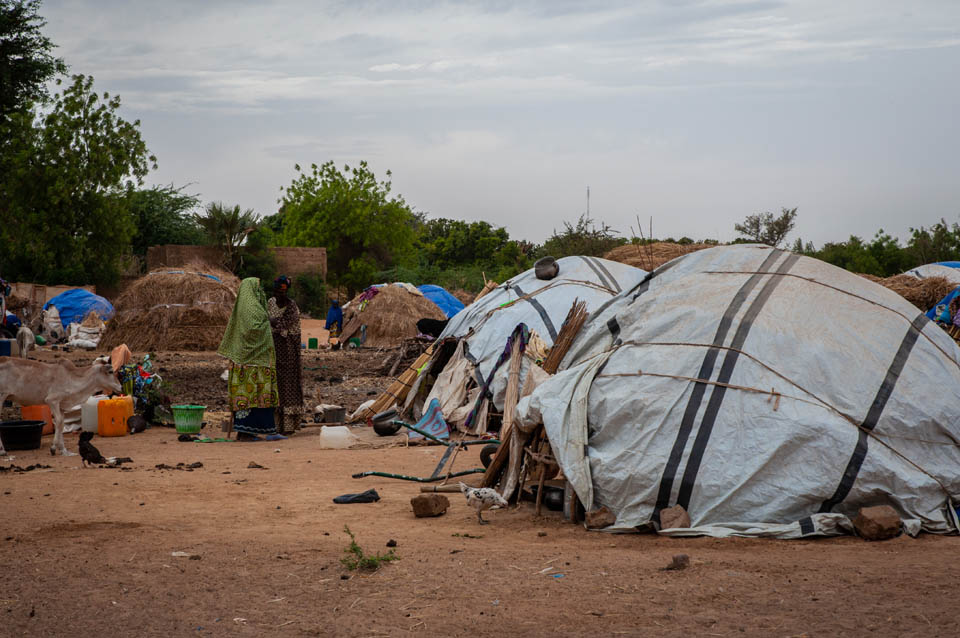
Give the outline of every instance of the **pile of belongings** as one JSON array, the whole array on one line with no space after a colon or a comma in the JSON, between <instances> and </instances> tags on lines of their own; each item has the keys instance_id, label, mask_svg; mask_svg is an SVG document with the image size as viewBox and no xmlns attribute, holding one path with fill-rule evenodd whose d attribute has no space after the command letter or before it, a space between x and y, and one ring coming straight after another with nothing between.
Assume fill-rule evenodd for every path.
<instances>
[{"instance_id":1,"label":"pile of belongings","mask_svg":"<svg viewBox=\"0 0 960 638\"><path fill-rule=\"evenodd\" d=\"M91 311L84 319L81 323L70 323L67 328L68 346L92 350L98 346L105 329L105 324L96 311Z\"/></svg>"}]
</instances>

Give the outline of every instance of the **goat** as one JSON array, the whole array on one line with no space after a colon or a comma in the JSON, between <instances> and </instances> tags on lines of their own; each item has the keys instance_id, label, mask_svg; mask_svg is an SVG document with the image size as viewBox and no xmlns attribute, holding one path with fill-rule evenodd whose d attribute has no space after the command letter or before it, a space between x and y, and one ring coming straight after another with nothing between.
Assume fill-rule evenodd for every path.
<instances>
[{"instance_id":1,"label":"goat","mask_svg":"<svg viewBox=\"0 0 960 638\"><path fill-rule=\"evenodd\" d=\"M55 434L50 453L55 455L58 450L63 456L75 456L72 452L67 451L63 435L63 415L65 411L79 404L100 390L108 390L119 394L122 389L115 375L108 356L100 356L87 368L77 367L67 361L62 360L56 363L47 363L28 359L0 358L0 405L8 399L20 405L48 405L54 422ZM0 457L6 453L0 442Z\"/></svg>"},{"instance_id":2,"label":"goat","mask_svg":"<svg viewBox=\"0 0 960 638\"><path fill-rule=\"evenodd\" d=\"M28 352L35 344L35 335L27 326L21 326L17 333L16 338L19 348L19 354L21 358L27 358Z\"/></svg>"}]
</instances>

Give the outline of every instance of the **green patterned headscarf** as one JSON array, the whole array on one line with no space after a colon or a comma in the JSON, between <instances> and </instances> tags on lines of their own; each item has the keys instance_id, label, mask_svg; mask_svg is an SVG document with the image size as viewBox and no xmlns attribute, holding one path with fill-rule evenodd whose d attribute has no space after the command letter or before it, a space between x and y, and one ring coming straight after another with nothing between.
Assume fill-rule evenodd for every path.
<instances>
[{"instance_id":1,"label":"green patterned headscarf","mask_svg":"<svg viewBox=\"0 0 960 638\"><path fill-rule=\"evenodd\" d=\"M242 280L238 290L234 308L219 348L218 353L239 365L249 365L271 367L275 366L275 358L273 338L266 308L266 297L258 278L253 277Z\"/></svg>"}]
</instances>

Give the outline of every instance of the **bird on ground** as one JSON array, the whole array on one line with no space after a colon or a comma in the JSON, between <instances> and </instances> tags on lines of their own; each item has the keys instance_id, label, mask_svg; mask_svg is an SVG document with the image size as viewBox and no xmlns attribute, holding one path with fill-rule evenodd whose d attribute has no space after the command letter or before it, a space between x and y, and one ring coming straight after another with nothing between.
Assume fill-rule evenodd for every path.
<instances>
[{"instance_id":1,"label":"bird on ground","mask_svg":"<svg viewBox=\"0 0 960 638\"><path fill-rule=\"evenodd\" d=\"M82 464L85 468L88 463L92 465L101 464L106 464L107 460L102 455L98 449L90 442L93 437L94 433L89 431L84 431L80 433L79 442L79 452L82 460Z\"/></svg>"},{"instance_id":2,"label":"bird on ground","mask_svg":"<svg viewBox=\"0 0 960 638\"><path fill-rule=\"evenodd\" d=\"M506 507L509 503L497 492L491 488L472 488L461 482L459 482L460 489L466 498L467 504L475 508L477 512L478 520L480 524L486 524L489 522L482 519L481 512L496 507Z\"/></svg>"},{"instance_id":3,"label":"bird on ground","mask_svg":"<svg viewBox=\"0 0 960 638\"><path fill-rule=\"evenodd\" d=\"M84 431L80 433L79 442L79 451L84 468L88 463L91 465L109 465L115 467L125 463L133 463L132 459L128 457L111 457L107 458L103 457L99 450L90 442L93 437L94 432Z\"/></svg>"}]
</instances>

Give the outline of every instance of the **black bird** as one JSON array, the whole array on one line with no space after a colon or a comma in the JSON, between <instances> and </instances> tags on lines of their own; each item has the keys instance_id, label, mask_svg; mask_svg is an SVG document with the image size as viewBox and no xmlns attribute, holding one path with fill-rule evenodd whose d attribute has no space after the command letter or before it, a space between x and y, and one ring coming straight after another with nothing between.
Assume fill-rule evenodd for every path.
<instances>
[{"instance_id":1,"label":"black bird","mask_svg":"<svg viewBox=\"0 0 960 638\"><path fill-rule=\"evenodd\" d=\"M83 431L80 435L79 450L84 467L88 463L92 465L108 465L113 467L117 467L124 463L133 463L132 458L126 457L111 457L107 458L103 457L99 450L90 442L93 437L93 432Z\"/></svg>"},{"instance_id":2,"label":"black bird","mask_svg":"<svg viewBox=\"0 0 960 638\"><path fill-rule=\"evenodd\" d=\"M102 455L98 449L90 442L93 437L94 433L89 431L84 431L80 433L79 442L79 452L82 459L82 465L85 467L88 463L92 465L101 464L106 464L107 460Z\"/></svg>"}]
</instances>

